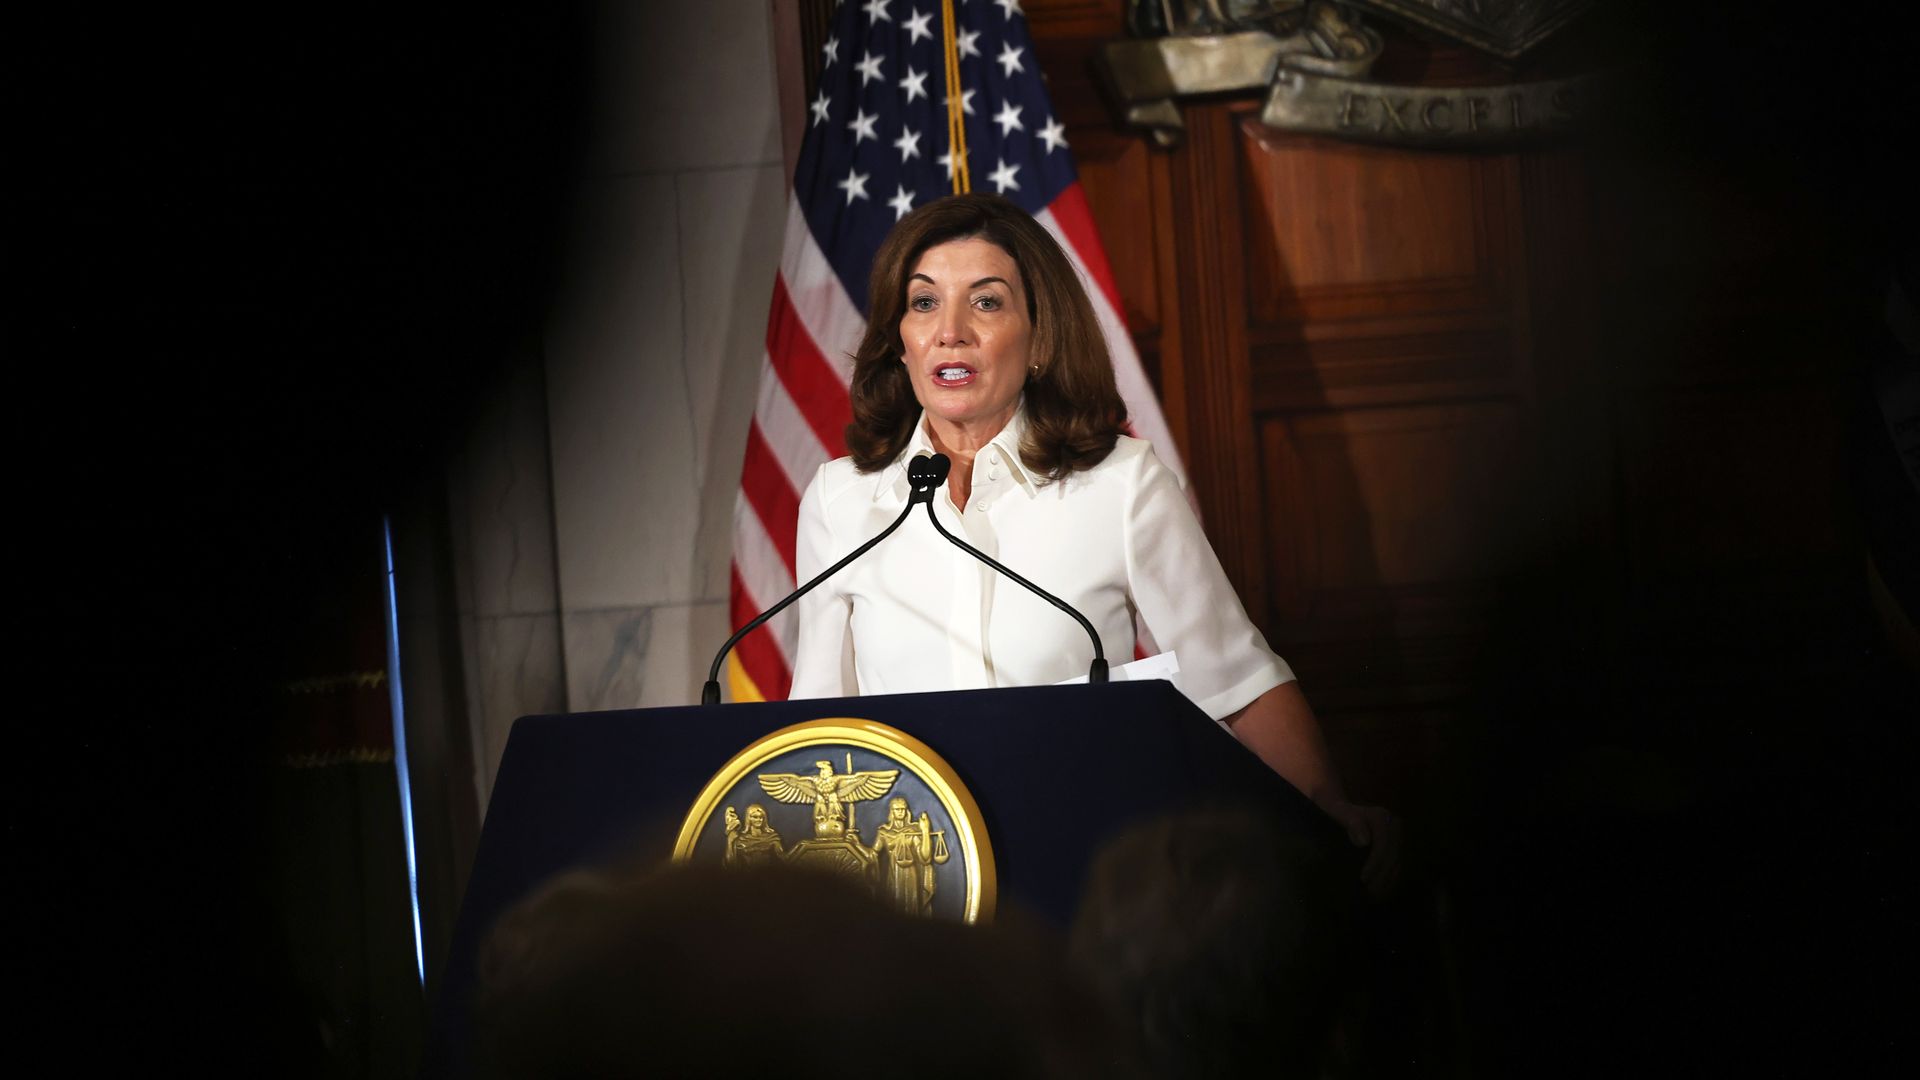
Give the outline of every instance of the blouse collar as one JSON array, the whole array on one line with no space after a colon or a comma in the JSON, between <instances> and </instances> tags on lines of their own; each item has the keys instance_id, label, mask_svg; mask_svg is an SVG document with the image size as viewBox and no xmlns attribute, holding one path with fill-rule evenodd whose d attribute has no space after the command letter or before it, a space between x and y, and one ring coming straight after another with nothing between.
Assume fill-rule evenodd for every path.
<instances>
[{"instance_id":1,"label":"blouse collar","mask_svg":"<svg viewBox=\"0 0 1920 1080\"><path fill-rule=\"evenodd\" d=\"M1005 426L976 455L976 459L997 449L1019 487L1030 497L1037 494L1040 484L1039 479L1021 459L1020 449L1026 427L1024 399ZM914 426L913 434L908 444L880 475L874 489L873 497L876 502L889 493L904 501L910 490L906 468L913 458L937 453L927 430L927 417L923 408Z\"/></svg>"}]
</instances>

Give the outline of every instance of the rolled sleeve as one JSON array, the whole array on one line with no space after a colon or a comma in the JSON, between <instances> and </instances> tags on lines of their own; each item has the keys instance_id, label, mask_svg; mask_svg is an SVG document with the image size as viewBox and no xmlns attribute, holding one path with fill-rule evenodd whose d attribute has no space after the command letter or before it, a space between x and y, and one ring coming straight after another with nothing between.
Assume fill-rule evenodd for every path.
<instances>
[{"instance_id":1,"label":"rolled sleeve","mask_svg":"<svg viewBox=\"0 0 1920 1080\"><path fill-rule=\"evenodd\" d=\"M1264 638L1248 618L1174 475L1146 447L1132 471L1124 509L1124 538L1130 598L1156 643L1176 652L1181 669L1176 683L1196 705L1217 721L1226 718L1272 688L1295 678L1289 666L1269 648Z\"/></svg>"}]
</instances>

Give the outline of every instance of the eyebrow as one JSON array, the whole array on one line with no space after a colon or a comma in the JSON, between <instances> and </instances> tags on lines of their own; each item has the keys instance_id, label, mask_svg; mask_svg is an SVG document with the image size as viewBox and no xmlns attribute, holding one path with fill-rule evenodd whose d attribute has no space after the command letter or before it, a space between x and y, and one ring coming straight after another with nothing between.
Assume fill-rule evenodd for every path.
<instances>
[{"instance_id":1,"label":"eyebrow","mask_svg":"<svg viewBox=\"0 0 1920 1080\"><path fill-rule=\"evenodd\" d=\"M1003 278L996 276L989 276L974 281L967 287L970 289L997 282L1011 290L1011 284ZM932 278L923 273L915 272L909 276L909 281L917 279L931 284L937 284Z\"/></svg>"}]
</instances>

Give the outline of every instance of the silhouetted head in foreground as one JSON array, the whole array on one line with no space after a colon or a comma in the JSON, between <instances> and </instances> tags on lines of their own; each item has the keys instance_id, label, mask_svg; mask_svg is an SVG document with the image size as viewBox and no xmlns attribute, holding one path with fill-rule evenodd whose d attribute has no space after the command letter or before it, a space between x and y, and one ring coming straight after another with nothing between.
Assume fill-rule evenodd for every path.
<instances>
[{"instance_id":1,"label":"silhouetted head in foreground","mask_svg":"<svg viewBox=\"0 0 1920 1080\"><path fill-rule=\"evenodd\" d=\"M1337 879L1307 840L1275 831L1256 816L1211 811L1160 819L1129 831L1108 844L1096 859L1072 930L1071 955L1075 967L1096 986L1119 1023L1137 1032L1145 1062L1157 1077L1313 1076L1322 1052L1333 1001L1335 943L1341 923Z\"/></svg>"},{"instance_id":2,"label":"silhouetted head in foreground","mask_svg":"<svg viewBox=\"0 0 1920 1080\"><path fill-rule=\"evenodd\" d=\"M994 930L902 916L835 877L780 868L741 870L697 867L647 873L576 872L555 880L503 916L481 950L477 1050L482 1075L504 1077L732 1076L837 1077L852 1074L996 1077L1130 1075L1130 1064L1117 1060L1103 1017L1060 968Z\"/></svg>"}]
</instances>

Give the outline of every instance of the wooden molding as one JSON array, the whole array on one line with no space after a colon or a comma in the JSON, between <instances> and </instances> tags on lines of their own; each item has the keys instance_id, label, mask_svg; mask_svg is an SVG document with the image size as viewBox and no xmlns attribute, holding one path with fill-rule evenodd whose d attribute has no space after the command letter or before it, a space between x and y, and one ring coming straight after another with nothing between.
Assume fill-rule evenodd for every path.
<instances>
[{"instance_id":1,"label":"wooden molding","mask_svg":"<svg viewBox=\"0 0 1920 1080\"><path fill-rule=\"evenodd\" d=\"M1190 453L1188 465L1213 545L1251 617L1265 630L1267 577L1258 450L1252 420L1244 258L1240 213L1238 128L1233 112L1217 104L1187 109L1188 141L1171 156L1174 249L1181 280L1178 295L1182 399Z\"/></svg>"}]
</instances>

